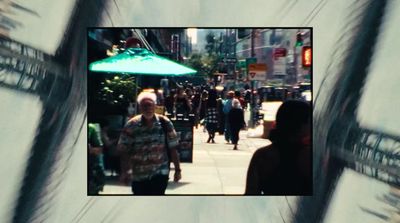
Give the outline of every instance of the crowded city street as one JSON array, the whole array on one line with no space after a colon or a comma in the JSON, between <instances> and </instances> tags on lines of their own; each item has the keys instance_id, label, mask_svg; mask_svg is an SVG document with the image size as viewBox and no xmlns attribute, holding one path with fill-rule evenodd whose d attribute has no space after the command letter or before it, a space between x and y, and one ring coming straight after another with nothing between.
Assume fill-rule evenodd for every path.
<instances>
[{"instance_id":1,"label":"crowded city street","mask_svg":"<svg viewBox=\"0 0 400 223\"><path fill-rule=\"evenodd\" d=\"M61 1L29 1L7 0L1 3L0 48L0 96L1 100L0 141L2 188L0 192L0 222L77 222L125 222L270 223L391 223L400 222L400 123L398 98L400 94L398 68L400 1L348 0L254 1L156 1L134 0L111 1L83 0Z\"/></svg>"},{"instance_id":2,"label":"crowded city street","mask_svg":"<svg viewBox=\"0 0 400 223\"><path fill-rule=\"evenodd\" d=\"M88 120L88 195L126 194L147 195L181 194L186 195L236 195L279 194L306 195L311 193L311 51L311 29L91 29L89 33ZM113 42L112 48L104 48L104 44ZM267 46L281 41L281 46Z\"/></svg>"},{"instance_id":3,"label":"crowded city street","mask_svg":"<svg viewBox=\"0 0 400 223\"><path fill-rule=\"evenodd\" d=\"M244 194L247 169L252 155L256 149L270 144L270 140L261 138L262 131L261 127L240 132L240 141L238 150L232 150L232 145L225 143L223 135L217 135L215 139L216 144L207 144L206 142L208 135L203 131L203 127L194 130L193 157L193 163L181 163L182 175L182 179L178 182L169 181L166 191L166 195L186 195L195 193L201 195L239 195ZM111 173L107 172L107 181L103 191L99 194L132 194L130 186L124 185L117 178L109 176ZM171 179L173 174L171 172Z\"/></svg>"}]
</instances>

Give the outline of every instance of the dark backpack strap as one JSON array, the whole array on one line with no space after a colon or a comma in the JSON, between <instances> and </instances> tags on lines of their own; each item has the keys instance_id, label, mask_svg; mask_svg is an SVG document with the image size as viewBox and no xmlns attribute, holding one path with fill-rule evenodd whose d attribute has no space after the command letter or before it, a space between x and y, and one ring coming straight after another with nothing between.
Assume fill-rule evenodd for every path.
<instances>
[{"instance_id":1,"label":"dark backpack strap","mask_svg":"<svg viewBox=\"0 0 400 223\"><path fill-rule=\"evenodd\" d=\"M165 146L169 162L171 161L170 152L168 142L168 134L167 123L163 116L159 116L159 119L165 136Z\"/></svg>"},{"instance_id":2,"label":"dark backpack strap","mask_svg":"<svg viewBox=\"0 0 400 223\"><path fill-rule=\"evenodd\" d=\"M164 116L159 116L159 118L163 131L165 134L166 136L168 132L167 128L166 124L167 126L166 120L162 117Z\"/></svg>"}]
</instances>

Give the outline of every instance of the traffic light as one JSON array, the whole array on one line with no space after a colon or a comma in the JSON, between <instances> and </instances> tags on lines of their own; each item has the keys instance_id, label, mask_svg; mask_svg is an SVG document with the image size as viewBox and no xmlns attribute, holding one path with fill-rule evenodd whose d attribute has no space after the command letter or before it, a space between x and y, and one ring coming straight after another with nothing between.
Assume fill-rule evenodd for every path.
<instances>
[{"instance_id":1,"label":"traffic light","mask_svg":"<svg viewBox=\"0 0 400 223\"><path fill-rule=\"evenodd\" d=\"M302 66L305 67L311 67L312 63L312 48L309 46L304 46L302 49Z\"/></svg>"},{"instance_id":2,"label":"traffic light","mask_svg":"<svg viewBox=\"0 0 400 223\"><path fill-rule=\"evenodd\" d=\"M296 37L296 46L303 46L303 37L301 32L297 32Z\"/></svg>"}]
</instances>

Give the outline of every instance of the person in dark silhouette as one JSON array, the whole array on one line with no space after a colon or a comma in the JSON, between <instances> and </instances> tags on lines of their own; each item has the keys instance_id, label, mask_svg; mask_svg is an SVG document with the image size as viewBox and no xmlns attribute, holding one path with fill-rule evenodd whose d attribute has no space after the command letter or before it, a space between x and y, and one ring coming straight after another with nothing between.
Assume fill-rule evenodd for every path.
<instances>
[{"instance_id":1,"label":"person in dark silhouette","mask_svg":"<svg viewBox=\"0 0 400 223\"><path fill-rule=\"evenodd\" d=\"M175 101L175 97L176 91L177 90L173 89L169 92L171 93L165 98L164 102L166 110L166 111L169 115L169 116L173 117L175 115L174 111Z\"/></svg>"},{"instance_id":2,"label":"person in dark silhouette","mask_svg":"<svg viewBox=\"0 0 400 223\"><path fill-rule=\"evenodd\" d=\"M239 100L235 98L235 99L232 100L232 108L229 112L228 114L228 118L230 123L230 128L232 144L234 144L233 150L237 150L237 146L239 139L239 133L241 129L245 127L244 113Z\"/></svg>"},{"instance_id":3,"label":"person in dark silhouette","mask_svg":"<svg viewBox=\"0 0 400 223\"><path fill-rule=\"evenodd\" d=\"M199 120L200 122L199 115L200 107L201 95L198 89L197 88L194 92L193 96L191 98L192 105L192 109L191 113L194 114L194 121L193 123L195 128L197 129L198 128Z\"/></svg>"},{"instance_id":4,"label":"person in dark silhouette","mask_svg":"<svg viewBox=\"0 0 400 223\"><path fill-rule=\"evenodd\" d=\"M218 120L217 131L219 134L220 135L224 135L225 127L225 116L223 112L223 105L224 101L221 97L222 92L218 92L217 97L217 112L219 115Z\"/></svg>"},{"instance_id":5,"label":"person in dark silhouette","mask_svg":"<svg viewBox=\"0 0 400 223\"><path fill-rule=\"evenodd\" d=\"M212 89L209 92L207 101L206 102L206 106L205 125L208 132L209 136L207 143L215 143L214 137L217 130L218 124L218 119L219 113L218 115L217 98L217 94L216 90Z\"/></svg>"},{"instance_id":6,"label":"person in dark silhouette","mask_svg":"<svg viewBox=\"0 0 400 223\"><path fill-rule=\"evenodd\" d=\"M257 150L254 154L252 158L248 169L245 193L247 195L312 195L312 180L311 125L311 118L312 110L310 104L306 102L294 100L288 100L282 104L278 110L276 117L276 127L270 133L270 138L272 144Z\"/></svg>"}]
</instances>

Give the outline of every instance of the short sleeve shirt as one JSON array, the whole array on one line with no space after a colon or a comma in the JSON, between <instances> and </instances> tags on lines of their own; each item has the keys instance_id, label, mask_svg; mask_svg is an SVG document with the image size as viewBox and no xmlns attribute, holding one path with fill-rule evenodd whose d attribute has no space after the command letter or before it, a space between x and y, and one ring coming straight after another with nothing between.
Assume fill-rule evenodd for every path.
<instances>
[{"instance_id":1,"label":"short sleeve shirt","mask_svg":"<svg viewBox=\"0 0 400 223\"><path fill-rule=\"evenodd\" d=\"M178 144L178 139L172 123L167 117L157 115L153 118L151 127L147 127L144 122L142 115L138 115L129 120L122 131L120 136L119 143L125 146L130 157L132 165L132 177L133 181L138 181L151 179L155 175L168 175L169 171L169 164L166 144L165 131L160 120L161 118L165 120L165 126L168 137L168 144L170 148L176 147Z\"/></svg>"}]
</instances>

